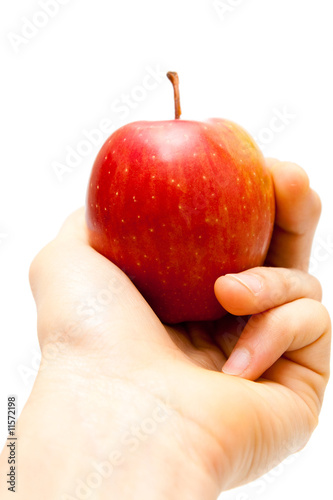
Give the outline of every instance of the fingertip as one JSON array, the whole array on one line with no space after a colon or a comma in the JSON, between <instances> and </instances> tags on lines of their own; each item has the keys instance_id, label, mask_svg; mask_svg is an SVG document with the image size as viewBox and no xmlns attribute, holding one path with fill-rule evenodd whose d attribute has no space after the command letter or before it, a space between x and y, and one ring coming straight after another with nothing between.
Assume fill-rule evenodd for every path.
<instances>
[{"instance_id":1,"label":"fingertip","mask_svg":"<svg viewBox=\"0 0 333 500\"><path fill-rule=\"evenodd\" d=\"M225 310L234 315L242 315L247 313L245 312L252 308L256 297L262 288L262 284L255 275L242 273L238 275L230 274L219 277L216 281L214 287L215 294L217 299Z\"/></svg>"},{"instance_id":2,"label":"fingertip","mask_svg":"<svg viewBox=\"0 0 333 500\"><path fill-rule=\"evenodd\" d=\"M281 163L281 161L275 158L266 157L265 159L266 165L269 169L270 170L272 170L274 167L276 163Z\"/></svg>"},{"instance_id":3,"label":"fingertip","mask_svg":"<svg viewBox=\"0 0 333 500\"><path fill-rule=\"evenodd\" d=\"M310 194L312 207L312 213L317 220L319 220L322 210L322 202L320 197L317 192L312 189L310 189Z\"/></svg>"},{"instance_id":4,"label":"fingertip","mask_svg":"<svg viewBox=\"0 0 333 500\"><path fill-rule=\"evenodd\" d=\"M85 207L80 207L80 208L71 213L65 220L62 225L58 233L57 237L63 237L67 239L71 238L75 238L85 242L87 241L87 230L85 220Z\"/></svg>"},{"instance_id":5,"label":"fingertip","mask_svg":"<svg viewBox=\"0 0 333 500\"><path fill-rule=\"evenodd\" d=\"M28 276L30 287L35 300L37 300L38 283L42 274L47 272L47 270L59 254L59 241L62 246L68 242L70 247L73 248L73 240L79 241L80 246L82 246L82 242L87 243L87 239L84 215L84 207L81 207L68 216L58 231L57 235L42 248L37 253L31 262L29 267Z\"/></svg>"},{"instance_id":6,"label":"fingertip","mask_svg":"<svg viewBox=\"0 0 333 500\"><path fill-rule=\"evenodd\" d=\"M250 351L246 347L242 346L243 347L238 347L234 349L226 362L222 368L223 373L229 375L238 376L242 376L248 369L251 362L251 356L252 358Z\"/></svg>"},{"instance_id":7,"label":"fingertip","mask_svg":"<svg viewBox=\"0 0 333 500\"><path fill-rule=\"evenodd\" d=\"M310 186L309 178L305 170L296 163L279 161L273 164L271 170L273 177L277 196L281 195L285 197L291 197L296 196L297 198L304 197L309 192Z\"/></svg>"}]
</instances>

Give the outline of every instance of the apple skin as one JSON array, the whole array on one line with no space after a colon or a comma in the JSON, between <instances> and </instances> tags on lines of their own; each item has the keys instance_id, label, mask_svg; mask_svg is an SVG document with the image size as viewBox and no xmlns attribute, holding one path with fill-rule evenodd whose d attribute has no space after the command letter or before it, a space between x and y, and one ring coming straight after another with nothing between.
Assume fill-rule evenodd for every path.
<instances>
[{"instance_id":1,"label":"apple skin","mask_svg":"<svg viewBox=\"0 0 333 500\"><path fill-rule=\"evenodd\" d=\"M171 324L187 321L215 320L223 316L225 311L214 296L214 283L219 276L229 273L236 273L263 264L268 250L274 225L275 207L273 183L261 151L246 131L235 123L221 119L213 118L203 122L178 120L149 122L145 121L130 123L115 131L103 145L93 165L86 201L86 218L90 245L124 271L163 322Z\"/></svg>"}]
</instances>

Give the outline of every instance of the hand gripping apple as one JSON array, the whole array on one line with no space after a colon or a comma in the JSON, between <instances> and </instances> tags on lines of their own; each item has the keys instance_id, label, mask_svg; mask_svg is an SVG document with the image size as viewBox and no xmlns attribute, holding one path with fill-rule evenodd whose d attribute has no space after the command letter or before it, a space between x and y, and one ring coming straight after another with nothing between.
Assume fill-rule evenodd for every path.
<instances>
[{"instance_id":1,"label":"hand gripping apple","mask_svg":"<svg viewBox=\"0 0 333 500\"><path fill-rule=\"evenodd\" d=\"M201 122L180 120L178 74L170 72L168 76L174 87L176 119L167 121L139 121L122 126L110 136L100 150L93 166L87 193L86 218L91 246L123 270L133 282L162 321L171 324L187 321L214 320L223 316L225 312L214 295L214 283L219 276L262 265L268 250L274 224L275 206L273 184L262 153L247 132L235 123L216 118Z\"/></svg>"}]
</instances>

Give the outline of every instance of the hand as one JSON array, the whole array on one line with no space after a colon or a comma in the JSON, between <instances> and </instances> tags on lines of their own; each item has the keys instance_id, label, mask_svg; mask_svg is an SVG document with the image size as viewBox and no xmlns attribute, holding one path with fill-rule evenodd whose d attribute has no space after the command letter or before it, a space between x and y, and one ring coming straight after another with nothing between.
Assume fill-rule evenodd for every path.
<instances>
[{"instance_id":1,"label":"hand","mask_svg":"<svg viewBox=\"0 0 333 500\"><path fill-rule=\"evenodd\" d=\"M306 273L313 235L321 212L319 198L309 187L307 176L299 166L275 161L269 161L275 186L277 207L276 224L266 266L216 280L216 297L230 314L215 323L191 323L170 327L162 324L130 281L120 270L88 245L83 210L77 211L66 221L57 238L41 251L31 266L30 277L38 314L38 332L42 355L41 366L31 395L19 421L20 470L17 499L54 499L105 498L161 500L168 499L215 500L221 491L254 479L305 445L316 425L329 374L330 322L326 309L320 304L321 288L317 280ZM0 471L6 470L5 450L0 458ZM3 483L0 498L7 498Z\"/></svg>"}]
</instances>

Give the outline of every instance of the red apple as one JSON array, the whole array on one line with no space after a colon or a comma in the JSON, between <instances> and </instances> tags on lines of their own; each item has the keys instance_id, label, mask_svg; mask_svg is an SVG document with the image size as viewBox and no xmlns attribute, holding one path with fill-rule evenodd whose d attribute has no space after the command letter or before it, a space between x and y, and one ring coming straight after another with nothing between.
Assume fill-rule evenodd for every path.
<instances>
[{"instance_id":1,"label":"red apple","mask_svg":"<svg viewBox=\"0 0 333 500\"><path fill-rule=\"evenodd\" d=\"M263 264L269 246L273 228L275 206L272 180L261 152L249 134L235 123L222 119L209 119L203 122L180 120L178 81L176 73L169 73L175 92L176 119L168 121L140 121L128 124L115 131L103 145L94 163L87 194L86 218L91 246L114 263L126 273L162 321L172 324L186 321L213 320L226 314L214 295L214 283L218 277L227 273L234 273Z\"/></svg>"}]
</instances>

